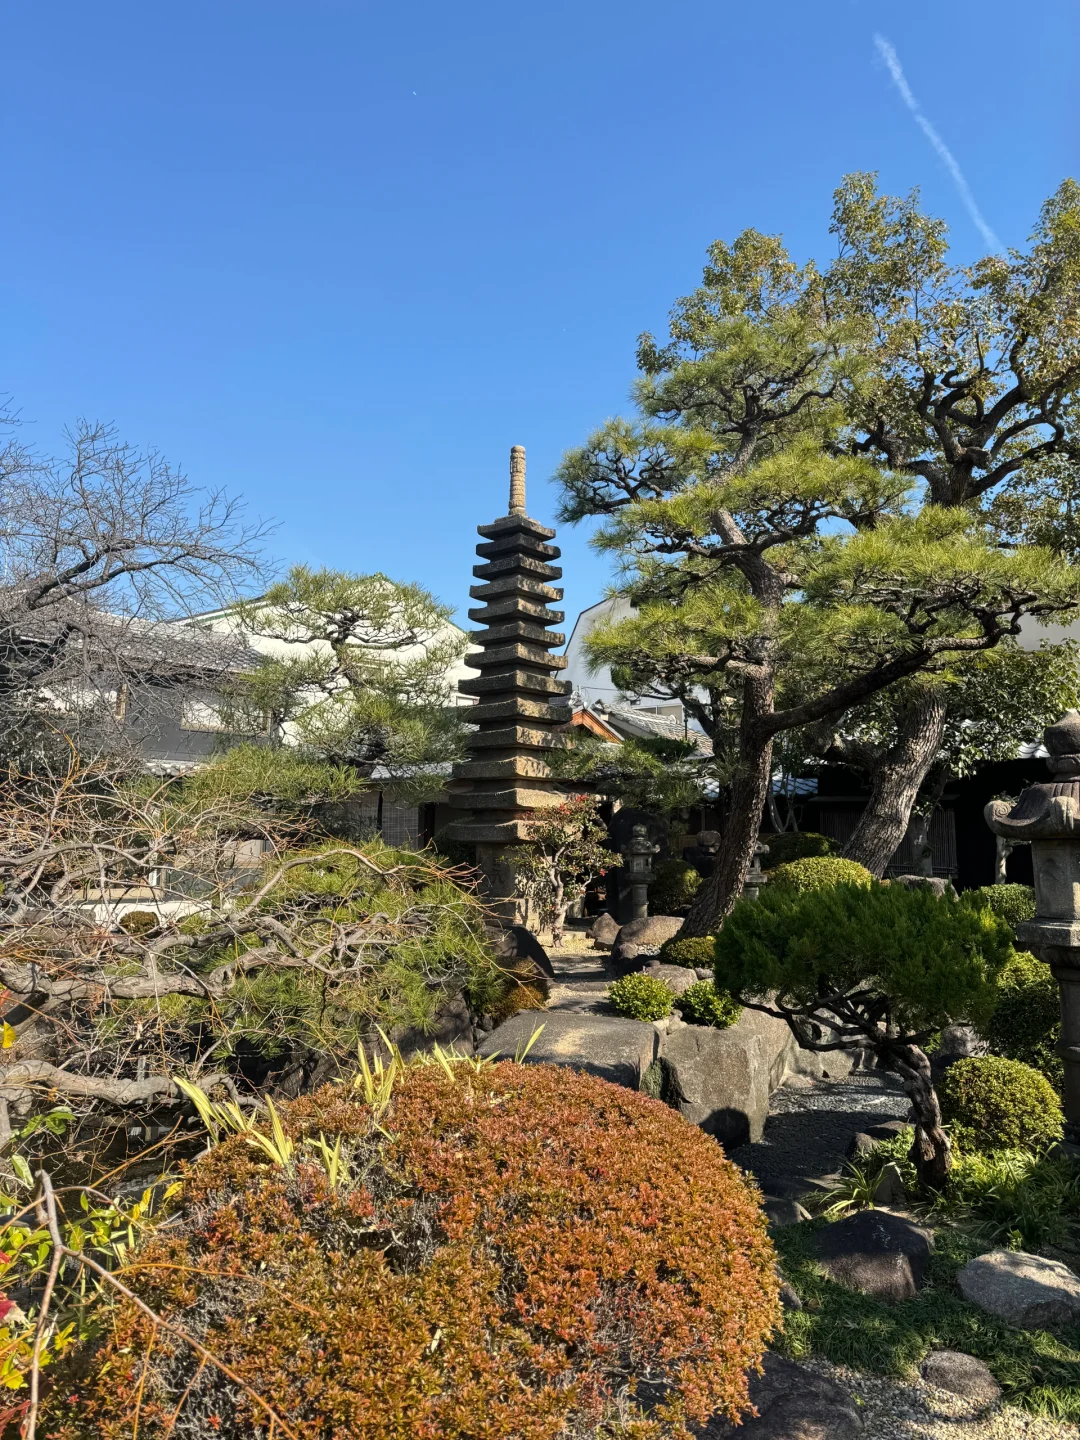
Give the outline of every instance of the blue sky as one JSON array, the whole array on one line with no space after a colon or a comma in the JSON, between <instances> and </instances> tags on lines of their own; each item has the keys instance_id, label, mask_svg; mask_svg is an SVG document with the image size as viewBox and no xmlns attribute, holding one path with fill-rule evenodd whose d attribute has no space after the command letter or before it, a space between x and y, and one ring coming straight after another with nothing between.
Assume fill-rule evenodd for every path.
<instances>
[{"instance_id":1,"label":"blue sky","mask_svg":"<svg viewBox=\"0 0 1080 1440\"><path fill-rule=\"evenodd\" d=\"M662 329L671 300L696 284L707 242L749 226L782 232L798 257L829 254L830 191L845 171L875 168L891 191L921 184L927 204L949 219L958 255L970 259L985 247L948 170L906 108L873 41L887 36L925 113L955 155L986 222L1005 244L1022 244L1041 201L1066 174L1080 175L1080 4L1045 0L1021 13L1003 0L915 0L901 7L855 0L777 0L766 6L692 0L549 0L544 4L419 0L187 0L177 3L53 0L6 7L2 121L5 221L0 230L0 380L46 450L74 415L114 420L128 440L157 446L201 483L245 493L252 511L282 522L271 549L278 558L417 579L464 610L476 526L504 512L508 446L528 447L531 513L547 519L556 500L548 480L562 452L627 403L637 333ZM603 592L608 562L589 553L584 532L563 532L569 618Z\"/></svg>"}]
</instances>

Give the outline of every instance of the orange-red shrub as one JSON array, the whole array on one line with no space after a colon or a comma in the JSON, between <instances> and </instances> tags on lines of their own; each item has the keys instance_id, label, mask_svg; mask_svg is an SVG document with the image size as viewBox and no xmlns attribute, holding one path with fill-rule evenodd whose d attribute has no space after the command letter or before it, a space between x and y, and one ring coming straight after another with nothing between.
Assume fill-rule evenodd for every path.
<instances>
[{"instance_id":1,"label":"orange-red shrub","mask_svg":"<svg viewBox=\"0 0 1080 1440\"><path fill-rule=\"evenodd\" d=\"M149 1304L199 1338L305 1440L563 1440L620 1419L629 1437L679 1437L718 1409L733 1417L746 1407L746 1371L757 1364L778 1314L775 1262L756 1194L715 1142L658 1102L570 1070L505 1063L479 1071L456 1066L453 1080L436 1067L407 1071L377 1132L369 1109L344 1088L331 1087L287 1106L283 1118L291 1136L342 1135L352 1148L350 1178L334 1192L307 1147L289 1170L269 1166L243 1138L233 1138L191 1168L175 1233L160 1232L123 1277ZM136 1410L139 1437L268 1437L268 1418L236 1385L124 1301L111 1312L98 1351L54 1388L46 1433L61 1440L130 1440Z\"/></svg>"}]
</instances>

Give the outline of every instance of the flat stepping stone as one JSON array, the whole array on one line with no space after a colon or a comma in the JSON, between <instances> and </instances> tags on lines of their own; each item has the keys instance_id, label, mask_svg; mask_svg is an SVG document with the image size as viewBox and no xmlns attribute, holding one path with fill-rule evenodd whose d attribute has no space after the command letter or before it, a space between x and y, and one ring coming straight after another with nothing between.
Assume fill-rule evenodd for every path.
<instances>
[{"instance_id":1,"label":"flat stepping stone","mask_svg":"<svg viewBox=\"0 0 1080 1440\"><path fill-rule=\"evenodd\" d=\"M656 1057L658 1035L653 1025L633 1020L583 1013L547 1010L543 1012L522 1012L506 1020L485 1038L478 1051L479 1055L512 1059L524 1051L535 1031L542 1025L541 1033L529 1049L525 1062L561 1065L582 1070L634 1090L640 1089L642 1077Z\"/></svg>"},{"instance_id":2,"label":"flat stepping stone","mask_svg":"<svg viewBox=\"0 0 1080 1440\"><path fill-rule=\"evenodd\" d=\"M771 1353L765 1356L763 1375L750 1378L750 1400L759 1412L756 1418L747 1416L738 1428L725 1419L713 1418L701 1432L702 1440L857 1440L862 1430L862 1421L852 1396L844 1387L789 1360Z\"/></svg>"},{"instance_id":3,"label":"flat stepping stone","mask_svg":"<svg viewBox=\"0 0 1080 1440\"><path fill-rule=\"evenodd\" d=\"M972 1259L957 1274L957 1285L965 1299L1012 1325L1026 1329L1058 1329L1080 1321L1080 1278L1063 1263L1025 1252L998 1250Z\"/></svg>"},{"instance_id":4,"label":"flat stepping stone","mask_svg":"<svg viewBox=\"0 0 1080 1440\"><path fill-rule=\"evenodd\" d=\"M935 1350L928 1354L921 1367L921 1374L926 1383L942 1390L988 1405L996 1402L1003 1394L988 1366L982 1361L965 1353L951 1350Z\"/></svg>"}]
</instances>

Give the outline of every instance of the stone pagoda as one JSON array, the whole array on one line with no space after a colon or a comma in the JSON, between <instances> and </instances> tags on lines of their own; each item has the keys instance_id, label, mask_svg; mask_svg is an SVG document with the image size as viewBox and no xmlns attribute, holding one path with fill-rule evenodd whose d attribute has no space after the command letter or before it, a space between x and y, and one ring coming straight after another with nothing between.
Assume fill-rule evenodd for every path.
<instances>
[{"instance_id":1,"label":"stone pagoda","mask_svg":"<svg viewBox=\"0 0 1080 1440\"><path fill-rule=\"evenodd\" d=\"M563 612L548 608L548 602L560 602L563 592L549 583L561 578L562 570L552 563L561 551L550 543L556 533L525 514L525 448L511 448L509 514L477 530L482 539L473 573L480 583L470 587L470 596L482 605L468 612L470 619L484 627L470 634L479 649L466 655L465 663L481 673L460 683L461 692L479 697L468 718L477 725L467 741L468 758L454 767L449 800L465 814L450 827L453 838L476 845L477 863L485 878L488 904L505 924L527 924L524 902L516 896L514 868L508 852L528 837L530 820L542 809L558 804L564 798L553 782L544 755L560 743L555 731L570 719L565 697L570 687L554 677L567 664L564 657L550 653L565 637L545 627L562 622Z\"/></svg>"}]
</instances>

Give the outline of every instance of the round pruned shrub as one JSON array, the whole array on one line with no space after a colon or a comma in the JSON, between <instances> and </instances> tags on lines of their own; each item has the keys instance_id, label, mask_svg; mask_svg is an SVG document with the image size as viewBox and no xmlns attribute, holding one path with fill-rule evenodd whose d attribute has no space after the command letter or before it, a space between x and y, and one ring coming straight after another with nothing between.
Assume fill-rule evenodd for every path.
<instances>
[{"instance_id":1,"label":"round pruned shrub","mask_svg":"<svg viewBox=\"0 0 1080 1440\"><path fill-rule=\"evenodd\" d=\"M660 959L665 963L693 969L703 968L712 969L715 961L715 937L709 936L682 938L676 937L665 942L660 948Z\"/></svg>"},{"instance_id":2,"label":"round pruned shrub","mask_svg":"<svg viewBox=\"0 0 1080 1440\"><path fill-rule=\"evenodd\" d=\"M1028 1064L998 1056L961 1058L947 1070L938 1088L943 1117L950 1126L952 1136L959 1149L987 1153L1007 1149L1026 1148L1037 1149L1060 1137L1063 1118L1058 1096L1046 1078Z\"/></svg>"},{"instance_id":3,"label":"round pruned shrub","mask_svg":"<svg viewBox=\"0 0 1080 1440\"><path fill-rule=\"evenodd\" d=\"M101 1312L98 1339L59 1375L40 1428L56 1440L128 1436L137 1413L140 1438L211 1434L229 1440L284 1433L252 1397L265 1398L299 1440L362 1436L367 1440L473 1440L480 1434L532 1440L621 1433L647 1440L686 1440L717 1411L733 1419L747 1408L747 1370L757 1365L780 1318L775 1258L756 1191L708 1135L647 1096L559 1066L465 1063L411 1067L400 1076L386 1109L373 1109L356 1089L335 1085L281 1108L282 1125L296 1148L283 1166L237 1134L190 1168L177 1213L124 1270L125 1283L167 1322L196 1337L240 1384L124 1298Z\"/></svg>"},{"instance_id":4,"label":"round pruned shrub","mask_svg":"<svg viewBox=\"0 0 1080 1440\"><path fill-rule=\"evenodd\" d=\"M1034 887L1016 883L1003 883L981 887L966 891L963 896L965 903L986 906L996 915L1014 927L1019 924L1034 919L1036 907Z\"/></svg>"},{"instance_id":5,"label":"round pruned shrub","mask_svg":"<svg viewBox=\"0 0 1080 1440\"><path fill-rule=\"evenodd\" d=\"M995 1053L1031 1066L1042 1073L1060 1093L1063 1083L1063 1063L1055 1048L1060 1036L1060 1000L1059 987L1047 964L1029 952L1019 951L1009 958L997 981L998 999L996 1008L986 1029L986 1038Z\"/></svg>"},{"instance_id":6,"label":"round pruned shrub","mask_svg":"<svg viewBox=\"0 0 1080 1440\"><path fill-rule=\"evenodd\" d=\"M770 872L769 887L781 887L803 893L825 890L840 885L852 885L869 886L874 883L874 878L870 871L856 862L833 856L815 856L796 860L780 865Z\"/></svg>"},{"instance_id":7,"label":"round pruned shrub","mask_svg":"<svg viewBox=\"0 0 1080 1440\"><path fill-rule=\"evenodd\" d=\"M701 876L694 866L681 859L671 858L656 862L648 889L649 913L659 915L672 915L687 908L691 903L701 883Z\"/></svg>"},{"instance_id":8,"label":"round pruned shrub","mask_svg":"<svg viewBox=\"0 0 1080 1440\"><path fill-rule=\"evenodd\" d=\"M674 998L671 990L662 980L640 973L631 973L613 982L607 992L612 1007L620 1016L643 1021L658 1021L671 1013Z\"/></svg>"},{"instance_id":9,"label":"round pruned shrub","mask_svg":"<svg viewBox=\"0 0 1080 1440\"><path fill-rule=\"evenodd\" d=\"M724 1029L736 1023L742 1015L742 1007L727 993L717 989L712 981L697 981L674 999L674 1006L685 1022Z\"/></svg>"},{"instance_id":10,"label":"round pruned shrub","mask_svg":"<svg viewBox=\"0 0 1080 1440\"><path fill-rule=\"evenodd\" d=\"M762 857L761 864L763 870L770 871L784 864L801 859L832 855L835 848L835 842L825 835L815 832L785 832L781 834L765 834L760 837L769 847L768 854Z\"/></svg>"}]
</instances>

